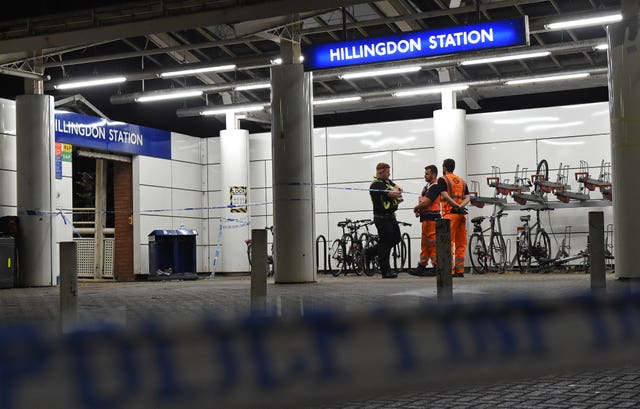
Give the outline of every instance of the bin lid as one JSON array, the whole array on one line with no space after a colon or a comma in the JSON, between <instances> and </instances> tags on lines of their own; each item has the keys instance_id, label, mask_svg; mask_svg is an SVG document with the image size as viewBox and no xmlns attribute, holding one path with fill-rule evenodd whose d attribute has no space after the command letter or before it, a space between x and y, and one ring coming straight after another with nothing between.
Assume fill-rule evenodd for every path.
<instances>
[{"instance_id":1,"label":"bin lid","mask_svg":"<svg viewBox=\"0 0 640 409\"><path fill-rule=\"evenodd\" d=\"M148 236L184 236L197 235L197 231L194 229L183 229L175 230L171 229L173 230L153 230L150 234L149 232Z\"/></svg>"}]
</instances>

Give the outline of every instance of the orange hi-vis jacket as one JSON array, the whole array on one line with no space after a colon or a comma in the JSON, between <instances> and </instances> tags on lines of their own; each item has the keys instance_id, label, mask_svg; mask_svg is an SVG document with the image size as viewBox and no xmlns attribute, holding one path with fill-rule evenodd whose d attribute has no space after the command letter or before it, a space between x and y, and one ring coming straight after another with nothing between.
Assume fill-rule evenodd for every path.
<instances>
[{"instance_id":1,"label":"orange hi-vis jacket","mask_svg":"<svg viewBox=\"0 0 640 409\"><path fill-rule=\"evenodd\" d=\"M440 194L435 199L431 201L427 208L421 211L421 220L435 220L441 218L441 205ZM423 202L427 197L422 195L418 197L419 203ZM424 190L428 191L427 189ZM430 186L436 186L432 185Z\"/></svg>"},{"instance_id":2,"label":"orange hi-vis jacket","mask_svg":"<svg viewBox=\"0 0 640 409\"><path fill-rule=\"evenodd\" d=\"M447 192L452 199L457 203L461 203L464 198L464 194L466 186L466 182L461 178L453 173L451 173L442 176L447 186ZM452 212L453 207L447 200L442 201L442 206L443 214L448 214Z\"/></svg>"}]
</instances>

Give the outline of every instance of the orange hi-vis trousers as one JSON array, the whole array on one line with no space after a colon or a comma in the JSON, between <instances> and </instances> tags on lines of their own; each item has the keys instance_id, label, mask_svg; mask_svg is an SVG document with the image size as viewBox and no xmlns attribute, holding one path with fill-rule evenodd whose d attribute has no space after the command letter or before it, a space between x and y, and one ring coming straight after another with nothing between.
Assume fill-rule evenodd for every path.
<instances>
[{"instance_id":1,"label":"orange hi-vis trousers","mask_svg":"<svg viewBox=\"0 0 640 409\"><path fill-rule=\"evenodd\" d=\"M462 214L452 214L450 213L443 216L450 221L451 242L452 246L451 252L454 258L452 274L459 273L464 273L464 261L467 244L466 231L466 215Z\"/></svg>"},{"instance_id":2,"label":"orange hi-vis trousers","mask_svg":"<svg viewBox=\"0 0 640 409\"><path fill-rule=\"evenodd\" d=\"M426 266L430 258L434 268L436 263L436 221L434 220L421 221L422 227L421 244L420 263Z\"/></svg>"}]
</instances>

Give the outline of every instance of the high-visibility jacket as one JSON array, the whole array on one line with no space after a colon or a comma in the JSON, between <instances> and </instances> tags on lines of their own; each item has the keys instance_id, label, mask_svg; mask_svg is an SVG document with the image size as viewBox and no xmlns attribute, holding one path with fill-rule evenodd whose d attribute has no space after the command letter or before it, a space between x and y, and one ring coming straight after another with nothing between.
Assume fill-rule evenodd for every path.
<instances>
[{"instance_id":1,"label":"high-visibility jacket","mask_svg":"<svg viewBox=\"0 0 640 409\"><path fill-rule=\"evenodd\" d=\"M392 191L396 184L390 180L385 180L374 177L370 186L371 191L370 192L371 199L374 207L374 215L392 214L396 211L400 202L397 198L389 197L387 191Z\"/></svg>"},{"instance_id":2,"label":"high-visibility jacket","mask_svg":"<svg viewBox=\"0 0 640 409\"><path fill-rule=\"evenodd\" d=\"M449 173L441 177L445 182L447 186L447 193L456 203L460 204L464 198L465 194L465 191L467 191L466 182L461 178L453 173ZM443 214L447 214L452 213L453 206L446 200L441 202Z\"/></svg>"},{"instance_id":3,"label":"high-visibility jacket","mask_svg":"<svg viewBox=\"0 0 640 409\"><path fill-rule=\"evenodd\" d=\"M426 209L423 209L420 214L420 221L435 220L441 218L441 204L440 195L437 195L435 199L433 199ZM422 194L418 199L419 203L424 202L427 198L427 194L428 190L432 188L436 188L437 185L433 184L424 188Z\"/></svg>"}]
</instances>

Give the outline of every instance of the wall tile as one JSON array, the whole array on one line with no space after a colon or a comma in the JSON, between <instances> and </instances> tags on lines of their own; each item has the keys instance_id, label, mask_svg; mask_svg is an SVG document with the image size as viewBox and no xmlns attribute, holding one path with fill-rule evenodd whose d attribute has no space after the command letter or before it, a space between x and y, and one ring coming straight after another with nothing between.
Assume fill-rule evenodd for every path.
<instances>
[{"instance_id":1,"label":"wall tile","mask_svg":"<svg viewBox=\"0 0 640 409\"><path fill-rule=\"evenodd\" d=\"M206 139L207 143L207 164L218 164L221 162L220 145L220 137L212 137Z\"/></svg>"},{"instance_id":2,"label":"wall tile","mask_svg":"<svg viewBox=\"0 0 640 409\"><path fill-rule=\"evenodd\" d=\"M16 135L16 106L15 101L6 99L0 99L0 134Z\"/></svg>"},{"instance_id":3,"label":"wall tile","mask_svg":"<svg viewBox=\"0 0 640 409\"><path fill-rule=\"evenodd\" d=\"M201 138L189 136L183 134L172 132L171 139L172 159L187 162L200 164L201 159L200 155L201 143L200 144Z\"/></svg>"},{"instance_id":4,"label":"wall tile","mask_svg":"<svg viewBox=\"0 0 640 409\"><path fill-rule=\"evenodd\" d=\"M173 214L174 217L183 217L191 219L194 218L201 218L206 214L201 208L206 205L203 202L203 194L202 192L177 189L173 189L172 194L172 209L174 209ZM195 210L181 210L181 209L193 208Z\"/></svg>"},{"instance_id":5,"label":"wall tile","mask_svg":"<svg viewBox=\"0 0 640 409\"><path fill-rule=\"evenodd\" d=\"M207 165L207 177L208 189L209 191L220 190L221 188L221 165L217 164L212 165Z\"/></svg>"},{"instance_id":6,"label":"wall tile","mask_svg":"<svg viewBox=\"0 0 640 409\"><path fill-rule=\"evenodd\" d=\"M201 180L202 176L202 169L201 165L181 162L172 161L172 186L193 190L201 190L202 182Z\"/></svg>"},{"instance_id":7,"label":"wall tile","mask_svg":"<svg viewBox=\"0 0 640 409\"><path fill-rule=\"evenodd\" d=\"M313 142L314 156L319 156L326 155L326 128L317 128L313 130Z\"/></svg>"},{"instance_id":8,"label":"wall tile","mask_svg":"<svg viewBox=\"0 0 640 409\"><path fill-rule=\"evenodd\" d=\"M265 161L251 161L249 164L249 184L251 188L262 188L266 187L266 170Z\"/></svg>"},{"instance_id":9,"label":"wall tile","mask_svg":"<svg viewBox=\"0 0 640 409\"><path fill-rule=\"evenodd\" d=\"M327 161L328 175L328 183L342 183L348 185L354 182L363 182L367 181L370 183L375 174L376 163L385 162L391 164L392 156L391 152L380 152L371 154L354 154L333 156L329 156ZM393 169L391 177L394 178Z\"/></svg>"},{"instance_id":10,"label":"wall tile","mask_svg":"<svg viewBox=\"0 0 640 409\"><path fill-rule=\"evenodd\" d=\"M139 183L142 185L147 185L169 187L172 185L172 162L169 160L142 156L138 156L139 170Z\"/></svg>"},{"instance_id":11,"label":"wall tile","mask_svg":"<svg viewBox=\"0 0 640 409\"><path fill-rule=\"evenodd\" d=\"M11 170L15 171L17 169L16 158L16 138L14 135L0 134L0 170Z\"/></svg>"},{"instance_id":12,"label":"wall tile","mask_svg":"<svg viewBox=\"0 0 640 409\"><path fill-rule=\"evenodd\" d=\"M152 213L161 216L171 216L173 211L172 202L172 189L152 186L140 186L140 211L142 214L147 213Z\"/></svg>"},{"instance_id":13,"label":"wall tile","mask_svg":"<svg viewBox=\"0 0 640 409\"><path fill-rule=\"evenodd\" d=\"M265 133L253 134L249 135L249 156L251 161L258 160L267 160L272 158L271 137L271 132Z\"/></svg>"},{"instance_id":14,"label":"wall tile","mask_svg":"<svg viewBox=\"0 0 640 409\"><path fill-rule=\"evenodd\" d=\"M602 160L611 164L611 139L609 134L593 135L567 138L549 139L537 140L538 158L547 160L549 168L549 178L553 181L557 180L558 169L561 163L570 167L568 175L568 183L573 186L573 190L577 190L578 186L575 180L575 172L579 170L581 160L586 161L589 167L590 174L595 178L599 177Z\"/></svg>"},{"instance_id":15,"label":"wall tile","mask_svg":"<svg viewBox=\"0 0 640 409\"><path fill-rule=\"evenodd\" d=\"M467 147L467 172L470 177L476 174L491 175L493 166L499 167L502 174L501 180L504 179L514 180L515 171L518 164L521 172L523 168L528 168L527 174L534 174L537 166L536 151L536 145L535 141L520 141L518 142L508 142L491 144L471 145Z\"/></svg>"},{"instance_id":16,"label":"wall tile","mask_svg":"<svg viewBox=\"0 0 640 409\"><path fill-rule=\"evenodd\" d=\"M393 164L392 175L394 180L410 178L419 178L424 176L424 167L431 164L435 164L435 153L434 149L416 149L414 150L402 150L393 152ZM441 173L440 165L436 163L439 173Z\"/></svg>"},{"instance_id":17,"label":"wall tile","mask_svg":"<svg viewBox=\"0 0 640 409\"><path fill-rule=\"evenodd\" d=\"M17 176L15 171L0 170L0 185L2 188L2 194L0 194L0 206L17 206Z\"/></svg>"}]
</instances>

